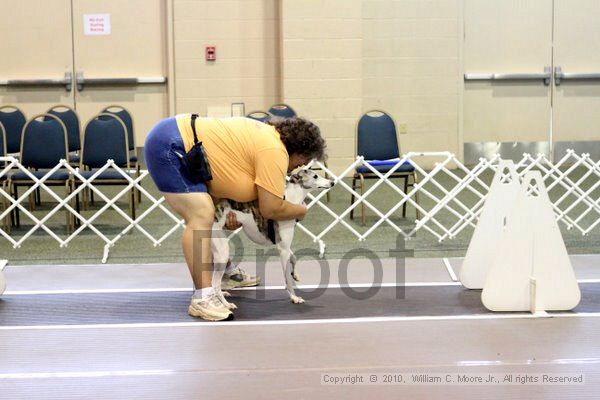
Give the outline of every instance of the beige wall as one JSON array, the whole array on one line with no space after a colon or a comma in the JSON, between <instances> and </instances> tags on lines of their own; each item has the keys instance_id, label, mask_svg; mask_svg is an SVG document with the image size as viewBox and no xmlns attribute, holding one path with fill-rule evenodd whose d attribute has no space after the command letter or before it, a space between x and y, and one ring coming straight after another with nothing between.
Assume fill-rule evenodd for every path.
<instances>
[{"instance_id":1,"label":"beige wall","mask_svg":"<svg viewBox=\"0 0 600 400\"><path fill-rule=\"evenodd\" d=\"M407 133L400 136L401 152L414 151L450 151L458 154L458 122L459 92L463 82L459 78L459 9L461 1L457 0L406 0L402 1L386 0L362 0L363 37L362 63L363 67L363 110L380 109L387 111L396 119L397 124L405 124Z\"/></svg>"},{"instance_id":2,"label":"beige wall","mask_svg":"<svg viewBox=\"0 0 600 400\"><path fill-rule=\"evenodd\" d=\"M173 0L174 30L174 50L176 113L195 112L206 115L209 107L221 107L228 108L234 102L245 102L247 112L257 109L264 109L279 101L280 85L280 74L279 5L277 0ZM205 61L205 46L216 46L217 61L213 62Z\"/></svg>"},{"instance_id":3,"label":"beige wall","mask_svg":"<svg viewBox=\"0 0 600 400\"><path fill-rule=\"evenodd\" d=\"M69 0L50 0L34 5L31 1L12 0L0 2L0 50L3 60L0 64L0 79L63 79L66 72L72 72L73 55L71 17ZM73 105L73 91L68 92L61 87L39 87L16 89L3 86L0 89L0 106L13 105L20 108L27 118L45 112L51 107L57 104ZM56 23L39 23L47 19Z\"/></svg>"},{"instance_id":4,"label":"beige wall","mask_svg":"<svg viewBox=\"0 0 600 400\"><path fill-rule=\"evenodd\" d=\"M356 120L362 110L362 0L303 1L283 0L282 15L283 71L283 95L285 102L291 105L299 115L307 117L319 125L328 142L329 166L337 171L351 163L355 150L354 136Z\"/></svg>"},{"instance_id":5,"label":"beige wall","mask_svg":"<svg viewBox=\"0 0 600 400\"><path fill-rule=\"evenodd\" d=\"M168 113L197 112L204 116L220 108L227 113L233 102L245 102L247 112L257 109L265 109L277 102L284 101L296 109L299 114L317 122L328 141L331 166L338 171L354 158L356 121L365 110L379 108L389 112L399 124L406 124L407 134L400 136L402 151L447 150L459 153L460 87L460 36L462 0L161 0L168 20L165 33L168 51L165 72L169 80ZM22 30L16 30L33 55L36 43L44 43ZM40 75L39 66L28 63L28 68L18 65L19 76ZM204 50L207 45L217 46L217 62L204 61ZM84 0L75 4L93 4L96 13L116 2ZM164 23L158 15L144 13L147 23L159 26ZM65 68L59 63L43 74L61 77ZM3 102L24 103L2 88ZM2 71L0 79L15 76L10 62ZM66 101L49 97L45 92L36 90L36 94L53 104ZM152 116L156 121L165 114L167 99ZM80 94L83 100L88 94L96 99L101 96L90 88ZM35 110L42 111L41 100L34 97L27 102L35 105ZM138 143L142 143L148 127L139 130ZM52 0L53 4L62 3L67 11L71 4L62 0ZM71 63L71 48L65 48L66 60ZM109 93L114 102L123 102L122 97ZM60 16L69 24L70 12ZM148 39L148 46L159 47L154 40ZM139 98L131 98L136 102L147 108ZM102 38L85 38L98 43ZM78 15L76 30L82 22ZM119 71L105 71L112 76ZM115 15L115 30L119 20ZM10 28L10 17L5 25ZM88 75L93 71L86 67Z\"/></svg>"},{"instance_id":6,"label":"beige wall","mask_svg":"<svg viewBox=\"0 0 600 400\"><path fill-rule=\"evenodd\" d=\"M569 72L598 72L594 37L600 35L594 17L599 11L596 1L438 0L154 0L152 8L139 13L139 4L114 0L0 1L3 38L0 48L8 61L0 66L0 78L58 78L73 67L85 69L86 74L117 76L134 72L126 64L116 65L109 54L99 58L114 64L113 69L96 63L95 53L105 54L113 45L94 48L108 37L78 38L82 12L110 12L115 15L112 38L125 34L121 54L133 54L123 60L141 63L139 74L169 75L168 102L163 85L140 90L137 98L128 87L120 92L89 88L76 96L59 88L0 89L0 102L17 104L30 115L59 103L82 105L87 99L91 113L100 107L98 102L122 102L129 107L140 107L136 119L147 118L144 127L137 132L140 144L149 127L168 112L228 113L232 102L245 102L247 112L283 101L289 103L298 113L318 123L329 143L330 164L337 172L354 158L356 122L362 113L373 108L387 110L407 133L400 135L401 152L447 150L462 156L463 141L470 142L545 140L550 129L550 110L552 98L552 125L557 140L594 140L598 137L597 84L571 81L558 86L543 86L540 82L523 84L479 82L463 83L462 72L539 72L554 62ZM135 26L140 31L149 25L158 27L154 36L144 33L146 52L119 22L129 14L139 18ZM203 56L206 45L217 46L217 62L206 62ZM144 95L150 89L161 98L150 107ZM159 53L156 62L145 62L140 55ZM34 63L28 54L43 55L44 63ZM75 13L75 30L70 25L72 4L79 13ZM91 55L89 67L79 59ZM532 57L543 53L543 57L530 63ZM163 36L168 44L156 43Z\"/></svg>"},{"instance_id":7,"label":"beige wall","mask_svg":"<svg viewBox=\"0 0 600 400\"><path fill-rule=\"evenodd\" d=\"M176 111L207 113L209 107L229 107L232 102L246 102L246 110L265 109L280 99L289 104L301 115L316 121L328 141L330 166L337 171L350 163L355 153L355 129L357 120L363 112L374 108L386 110L401 124L405 124L408 133L400 136L402 152L448 150L459 154L458 128L460 76L459 54L460 0L278 0L185 1L174 0L174 28ZM213 63L204 60L205 45L217 45L217 61Z\"/></svg>"},{"instance_id":8,"label":"beige wall","mask_svg":"<svg viewBox=\"0 0 600 400\"><path fill-rule=\"evenodd\" d=\"M0 49L4 62L0 63L0 79L62 79L67 71L74 76L80 72L87 78L162 77L168 75L165 66L167 60L166 39L166 0L130 0L126 2L119 0L48 0L43 2L36 0L11 0L0 2ZM127 108L133 115L136 145L141 146L148 132L157 121L168 115L167 104L167 86L163 84L145 85L110 85L100 86L84 85L82 90L72 89L67 92L63 86L41 87L37 86L31 87L0 86L0 105L12 104L21 109L29 118L60 104L75 108L83 125L108 105L117 104ZM110 14L111 22L111 35L89 36L84 34L84 14ZM132 25L131 20L141 21Z\"/></svg>"},{"instance_id":9,"label":"beige wall","mask_svg":"<svg viewBox=\"0 0 600 400\"><path fill-rule=\"evenodd\" d=\"M460 0L415 1L377 0L355 0L305 1L283 0L282 18L283 66L283 99L305 116L316 121L320 126L329 143L330 166L338 172L355 157L355 124L363 112L373 109L382 109L391 114L398 124L405 125L407 134L400 135L401 151L450 151L459 154L459 94L461 88L459 54Z\"/></svg>"}]
</instances>

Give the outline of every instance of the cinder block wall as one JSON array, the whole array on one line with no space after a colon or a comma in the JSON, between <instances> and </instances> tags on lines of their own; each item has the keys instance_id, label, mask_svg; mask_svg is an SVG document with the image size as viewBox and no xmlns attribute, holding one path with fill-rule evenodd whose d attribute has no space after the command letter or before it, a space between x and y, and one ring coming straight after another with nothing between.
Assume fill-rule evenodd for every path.
<instances>
[{"instance_id":1,"label":"cinder block wall","mask_svg":"<svg viewBox=\"0 0 600 400\"><path fill-rule=\"evenodd\" d=\"M402 151L450 151L460 155L461 72L460 40L462 17L462 0L174 0L176 111L206 113L209 106L227 107L233 102L242 101L246 103L246 111L265 109L279 101L287 102L300 114L318 123L329 144L330 166L338 173L354 159L356 122L363 112L372 109L381 109L390 113L398 124L406 126L406 134L399 135ZM204 61L204 45L217 45L217 63Z\"/></svg>"},{"instance_id":2,"label":"cinder block wall","mask_svg":"<svg viewBox=\"0 0 600 400\"><path fill-rule=\"evenodd\" d=\"M280 100L280 27L279 0L175 0L173 5L176 113L195 112L206 115L209 107L228 107L235 102L245 102L247 112L257 109L263 109ZM217 61L213 62L205 60L205 48L208 44L216 46Z\"/></svg>"},{"instance_id":3,"label":"cinder block wall","mask_svg":"<svg viewBox=\"0 0 600 400\"><path fill-rule=\"evenodd\" d=\"M363 110L380 108L392 114L398 123L406 124L406 134L400 135L401 151L450 151L458 154L458 123L459 93L462 83L459 79L460 68L459 63L459 15L460 0L362 0L363 40Z\"/></svg>"},{"instance_id":4,"label":"cinder block wall","mask_svg":"<svg viewBox=\"0 0 600 400\"><path fill-rule=\"evenodd\" d=\"M331 0L325 1L315 0L305 1L283 0L282 16L283 70L283 97L286 102L294 107L298 113L315 121L320 127L328 142L329 166L338 172L352 161L355 150L355 126L362 109L363 97L363 69L362 0Z\"/></svg>"},{"instance_id":5,"label":"cinder block wall","mask_svg":"<svg viewBox=\"0 0 600 400\"><path fill-rule=\"evenodd\" d=\"M458 128L460 80L459 48L460 0L317 0L304 1L283 0L282 14L283 74L282 94L285 101L295 107L299 113L315 120L321 127L328 141L331 167L338 172L354 158L356 122L363 112L373 109L381 109L391 114L399 125L405 125L406 134L400 134L401 151L449 151L459 154Z\"/></svg>"}]
</instances>

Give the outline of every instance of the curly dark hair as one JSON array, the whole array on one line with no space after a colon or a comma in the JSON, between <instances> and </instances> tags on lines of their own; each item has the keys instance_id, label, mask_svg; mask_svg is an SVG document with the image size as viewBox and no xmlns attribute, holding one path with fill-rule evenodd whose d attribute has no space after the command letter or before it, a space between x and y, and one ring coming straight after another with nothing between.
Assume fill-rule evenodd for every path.
<instances>
[{"instance_id":1,"label":"curly dark hair","mask_svg":"<svg viewBox=\"0 0 600 400\"><path fill-rule=\"evenodd\" d=\"M311 159L315 159L321 161L325 160L327 156L325 152L326 144L320 133L320 129L313 123L304 118L298 117L290 118L274 118L268 122L271 125L279 132L280 137L286 148L289 155L297 154Z\"/></svg>"}]
</instances>

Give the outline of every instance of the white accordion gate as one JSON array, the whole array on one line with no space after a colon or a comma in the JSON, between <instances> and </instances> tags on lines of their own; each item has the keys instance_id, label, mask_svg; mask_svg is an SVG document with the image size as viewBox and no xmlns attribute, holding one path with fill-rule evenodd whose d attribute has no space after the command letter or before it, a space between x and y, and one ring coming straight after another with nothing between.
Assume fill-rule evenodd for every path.
<instances>
[{"instance_id":1,"label":"white accordion gate","mask_svg":"<svg viewBox=\"0 0 600 400\"><path fill-rule=\"evenodd\" d=\"M322 254L325 246L325 237L333 228L340 227L349 231L361 242L385 223L406 239L413 237L417 231L425 230L441 241L454 238L467 227L474 227L477 221L488 192L490 178L496 170L500 159L498 155L489 160L481 159L477 165L467 168L453 154L446 152L406 153L391 170L383 175L359 157L340 174L335 174L318 161L309 166L318 166L336 181L336 188L342 187L357 200L342 212L335 212L322 200L327 192L322 192L315 196L309 195L309 208L318 207L333 218L332 222L319 232L314 232L301 223L297 226L318 243ZM15 208L33 221L33 226L17 236L4 227L0 231L0 235L17 249L37 231L42 230L64 247L74 240L88 227L104 242L104 252L102 261L106 262L110 250L124 235L133 230L139 231L156 247L177 230L184 226L184 222L163 205L164 198L157 198L140 185L141 181L148 178L148 171L143 171L137 177L116 165L111 160L88 179L83 178L78 170L63 160L39 179L12 157L0 157L0 208L0 223L6 219ZM585 235L594 229L600 222L600 162L592 161L588 154L578 154L569 150L562 159L553 164L545 155L532 156L526 153L516 165L520 177L532 170L539 170L552 200L553 211L557 221L562 222L569 229L576 229ZM115 196L109 199L93 182L103 171L115 170L129 183ZM69 171L72 179L82 182L66 197L62 197L50 189L44 182L57 170ZM67 210L82 224L64 239L45 223L55 214ZM115 210L128 224L121 232L111 238L94 225L98 217L108 210ZM150 206L133 219L115 203L132 189L139 190L145 202L149 202ZM38 188L52 197L58 203L41 217L32 214L23 203ZM73 201L86 187L106 203L90 216L85 217L73 207ZM354 173L355 167L364 166L379 178L360 196L343 178ZM389 179L394 172L406 162L412 164L419 179L408 193L404 192ZM379 218L365 232L360 233L347 218L352 210L362 203ZM160 210L173 226L158 238L139 224L154 210ZM11 171L23 171L30 177L33 184L15 200L8 191ZM390 216L406 204L418 210L421 216L410 229L402 229ZM391 188L397 197L390 200L391 209L384 213L369 201L369 196L383 185ZM425 157L438 159L432 170L426 170L418 164ZM470 202L462 201L465 195L471 198ZM433 204L425 208L424 203Z\"/></svg>"}]
</instances>

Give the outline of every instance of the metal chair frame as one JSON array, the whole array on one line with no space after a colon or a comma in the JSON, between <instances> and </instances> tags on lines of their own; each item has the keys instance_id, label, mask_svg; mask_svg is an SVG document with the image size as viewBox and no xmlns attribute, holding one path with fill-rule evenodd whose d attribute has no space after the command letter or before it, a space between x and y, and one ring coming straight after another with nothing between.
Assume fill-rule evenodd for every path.
<instances>
[{"instance_id":1,"label":"metal chair frame","mask_svg":"<svg viewBox=\"0 0 600 400\"><path fill-rule=\"evenodd\" d=\"M352 189L360 188L360 194L363 195L365 188L365 180L370 179L380 179L377 175L371 172L354 172L352 179ZM372 113L379 113L389 116L394 126L394 130L396 134L396 140L398 147L398 153L400 153L400 145L395 120L391 115L384 111L375 109L363 113L356 123L355 130L355 155L358 156L358 130L359 124L363 117ZM418 183L418 177L415 171L409 172L395 172L390 175L389 178L404 178L404 192L408 194L408 189ZM361 225L365 226L366 222L365 213L365 207L364 203L361 203ZM402 214L403 218L406 218L406 211L407 205L405 202L402 207ZM351 207L355 201L355 197L352 193L350 203ZM354 219L354 208L350 212L350 220ZM418 210L417 211L416 219L420 218L420 214ZM412 178L413 182L409 184L409 178ZM418 192L415 199L418 204ZM356 185L357 179L360 183L360 185Z\"/></svg>"}]
</instances>

